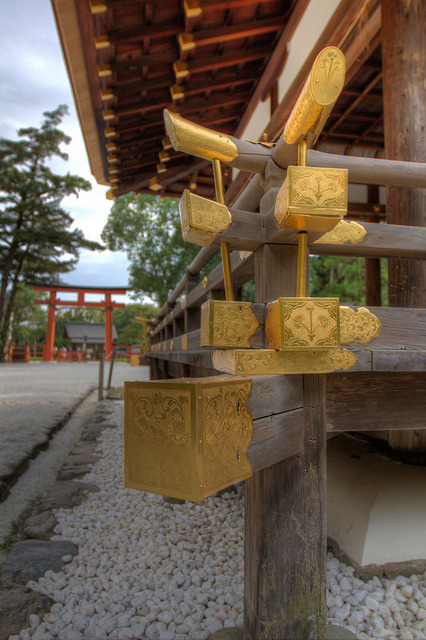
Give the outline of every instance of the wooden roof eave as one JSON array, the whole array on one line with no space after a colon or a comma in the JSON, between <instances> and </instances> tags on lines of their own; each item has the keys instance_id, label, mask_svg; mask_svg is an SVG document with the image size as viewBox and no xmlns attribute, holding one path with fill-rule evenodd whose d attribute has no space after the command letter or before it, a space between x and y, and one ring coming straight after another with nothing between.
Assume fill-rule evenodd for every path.
<instances>
[{"instance_id":1,"label":"wooden roof eave","mask_svg":"<svg viewBox=\"0 0 426 640\"><path fill-rule=\"evenodd\" d=\"M74 1L66 0L52 0L52 5L56 20L60 40L77 112L85 144L91 171L97 182L103 185L110 185L106 174L102 147L99 138L97 125L92 102L89 80L87 71L76 6Z\"/></svg>"}]
</instances>

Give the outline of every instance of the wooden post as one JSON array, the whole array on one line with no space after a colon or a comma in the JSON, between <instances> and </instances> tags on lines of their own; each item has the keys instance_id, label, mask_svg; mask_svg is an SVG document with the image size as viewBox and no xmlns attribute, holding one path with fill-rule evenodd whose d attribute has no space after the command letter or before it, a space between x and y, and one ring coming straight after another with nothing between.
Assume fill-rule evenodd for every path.
<instances>
[{"instance_id":1,"label":"wooden post","mask_svg":"<svg viewBox=\"0 0 426 640\"><path fill-rule=\"evenodd\" d=\"M99 368L98 389L98 401L104 400L103 399L103 391L104 369L104 354L102 350L100 353Z\"/></svg>"},{"instance_id":2,"label":"wooden post","mask_svg":"<svg viewBox=\"0 0 426 640\"><path fill-rule=\"evenodd\" d=\"M304 451L257 473L246 482L245 529L245 577L244 640L301 640L326 637L326 612L325 595L326 573L326 545L325 396L325 375L303 375L302 379L305 413ZM280 296L294 296L296 287L297 252L296 247L265 245L255 253L256 302L270 301Z\"/></svg>"},{"instance_id":3,"label":"wooden post","mask_svg":"<svg viewBox=\"0 0 426 640\"><path fill-rule=\"evenodd\" d=\"M49 363L52 359L54 345L55 331L55 313L56 309L55 305L56 299L56 290L51 290L48 305L49 305L48 312L48 318L47 322L45 344L43 348L43 361L48 361Z\"/></svg>"},{"instance_id":4,"label":"wooden post","mask_svg":"<svg viewBox=\"0 0 426 640\"><path fill-rule=\"evenodd\" d=\"M365 293L367 306L381 306L381 281L380 258L365 258L365 274L366 288ZM373 207L379 203L379 189L377 185L367 185L368 198L368 202ZM369 217L368 222L379 222L379 217Z\"/></svg>"},{"instance_id":5,"label":"wooden post","mask_svg":"<svg viewBox=\"0 0 426 640\"><path fill-rule=\"evenodd\" d=\"M385 144L386 159L413 161L424 161L426 154L426 131L425 114L426 90L424 80L424 60L426 56L424 30L426 22L426 4L421 0L382 0L382 33L383 91ZM389 259L389 306L406 307L426 307L426 261L403 259ZM418 188L387 187L386 194L387 222L395 224L426 226L426 190ZM400 449L426 451L426 433L419 434L412 431L390 431L388 438L390 446Z\"/></svg>"},{"instance_id":6,"label":"wooden post","mask_svg":"<svg viewBox=\"0 0 426 640\"><path fill-rule=\"evenodd\" d=\"M106 305L105 310L105 354L106 354L105 358L107 361L111 360L113 348L113 339L112 318L111 295L110 293L105 293L105 301Z\"/></svg>"},{"instance_id":7,"label":"wooden post","mask_svg":"<svg viewBox=\"0 0 426 640\"><path fill-rule=\"evenodd\" d=\"M382 0L382 46L385 153L387 159L423 162L426 155L426 128L425 115L426 89L424 79L424 61L426 57L426 51L424 31L426 22L426 3L422 0ZM389 259L389 306L426 307L426 265L424 261L404 259ZM425 226L426 222L426 190L418 188L387 187L386 194L387 222L393 224Z\"/></svg>"}]
</instances>

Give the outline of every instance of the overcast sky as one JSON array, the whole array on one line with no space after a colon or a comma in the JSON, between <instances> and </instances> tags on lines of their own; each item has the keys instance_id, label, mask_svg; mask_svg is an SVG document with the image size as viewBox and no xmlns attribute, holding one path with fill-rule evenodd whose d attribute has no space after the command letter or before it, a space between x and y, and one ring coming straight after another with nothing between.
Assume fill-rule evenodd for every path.
<instances>
[{"instance_id":1,"label":"overcast sky","mask_svg":"<svg viewBox=\"0 0 426 640\"><path fill-rule=\"evenodd\" d=\"M100 234L106 221L111 204L104 196L108 188L97 185L91 174L61 50L51 7L49 0L0 0L0 38L1 46L0 67L0 137L16 138L16 130L22 127L39 126L43 119L43 112L55 109L60 103L69 105L70 115L65 117L60 128L72 137L72 143L65 148L70 158L67 163L55 162L54 169L59 172L69 171L84 177L92 183L92 191L82 192L79 198L68 198L62 202L75 220L75 226L81 229L88 239L100 241ZM126 286L128 281L127 262L125 254L121 253L82 251L76 270L63 277L64 281L71 284L98 286Z\"/></svg>"}]
</instances>

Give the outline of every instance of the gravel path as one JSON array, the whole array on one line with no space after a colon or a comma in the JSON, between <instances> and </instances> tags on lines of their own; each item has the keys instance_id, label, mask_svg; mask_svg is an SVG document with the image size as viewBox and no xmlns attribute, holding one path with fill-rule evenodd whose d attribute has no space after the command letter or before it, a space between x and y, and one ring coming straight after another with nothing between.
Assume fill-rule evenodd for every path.
<instances>
[{"instance_id":1,"label":"gravel path","mask_svg":"<svg viewBox=\"0 0 426 640\"><path fill-rule=\"evenodd\" d=\"M0 363L0 480L7 480L14 475L18 467L41 446L49 440L51 430L75 405L92 388L98 385L99 362L79 363L50 363L37 362L28 364L22 363ZM122 386L125 380L145 379L148 367L131 367L124 363L114 363L112 386ZM109 365L105 365L105 382L108 375Z\"/></svg>"},{"instance_id":2,"label":"gravel path","mask_svg":"<svg viewBox=\"0 0 426 640\"><path fill-rule=\"evenodd\" d=\"M99 441L103 456L84 479L99 486L101 491L89 495L87 501L72 510L54 511L59 523L52 539L69 539L79 546L79 554L59 573L47 572L43 578L28 584L35 590L53 597L56 603L41 622L35 614L31 619L31 628L22 631L19 636L10 636L9 640L80 640L84 638L94 640L203 640L219 629L242 624L243 596L243 503L241 486L237 495L228 493L206 499L202 504L169 504L160 497L123 488L123 443L122 402L115 404L116 428L105 429ZM327 602L330 622L344 626L358 635L358 639L385 638L392 640L424 640L426 636L426 574L391 580L375 578L365 581L354 578L352 568L341 563L329 553Z\"/></svg>"}]
</instances>

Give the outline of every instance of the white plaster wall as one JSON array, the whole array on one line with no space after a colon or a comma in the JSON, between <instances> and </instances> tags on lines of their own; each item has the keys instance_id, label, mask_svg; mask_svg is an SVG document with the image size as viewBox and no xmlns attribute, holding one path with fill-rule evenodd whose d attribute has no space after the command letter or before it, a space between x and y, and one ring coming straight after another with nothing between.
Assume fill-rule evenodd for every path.
<instances>
[{"instance_id":1,"label":"white plaster wall","mask_svg":"<svg viewBox=\"0 0 426 640\"><path fill-rule=\"evenodd\" d=\"M365 451L365 447L357 446L356 440L336 438L328 441L328 534L350 558L362 566L395 562L402 562L426 558L426 469L422 467L405 465Z\"/></svg>"},{"instance_id":2,"label":"white plaster wall","mask_svg":"<svg viewBox=\"0 0 426 640\"><path fill-rule=\"evenodd\" d=\"M281 101L320 36L341 0L311 0L309 5L296 30L289 44L289 54L278 84L279 88L278 99ZM258 140L270 119L270 103L269 99L263 103L259 103L242 136L249 140Z\"/></svg>"}]
</instances>

